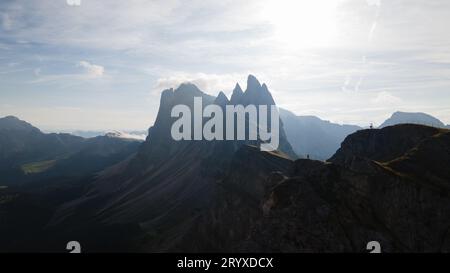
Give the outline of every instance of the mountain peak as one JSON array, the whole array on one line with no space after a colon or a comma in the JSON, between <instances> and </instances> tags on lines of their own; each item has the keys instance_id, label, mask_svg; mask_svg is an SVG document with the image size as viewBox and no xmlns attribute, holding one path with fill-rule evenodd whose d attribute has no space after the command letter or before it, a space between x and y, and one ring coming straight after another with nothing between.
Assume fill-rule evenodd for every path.
<instances>
[{"instance_id":1,"label":"mountain peak","mask_svg":"<svg viewBox=\"0 0 450 273\"><path fill-rule=\"evenodd\" d=\"M16 130L27 131L31 131L35 130L38 131L40 130L30 124L14 116L9 115L3 118L0 118L0 130Z\"/></svg>"},{"instance_id":2,"label":"mountain peak","mask_svg":"<svg viewBox=\"0 0 450 273\"><path fill-rule=\"evenodd\" d=\"M15 117L16 116L8 115L10 116L6 116L2 119L9 120L14 120L19 121L19 118Z\"/></svg>"},{"instance_id":3,"label":"mountain peak","mask_svg":"<svg viewBox=\"0 0 450 273\"><path fill-rule=\"evenodd\" d=\"M269 90L268 89L267 85L264 83L261 88L262 93L261 95L264 99L264 101L272 105L275 105L275 102Z\"/></svg>"},{"instance_id":4,"label":"mountain peak","mask_svg":"<svg viewBox=\"0 0 450 273\"><path fill-rule=\"evenodd\" d=\"M438 119L428 114L419 112L406 112L396 111L379 127L382 128L389 126L400 124L420 124L434 127L443 128L445 127L445 124Z\"/></svg>"},{"instance_id":5,"label":"mountain peak","mask_svg":"<svg viewBox=\"0 0 450 273\"><path fill-rule=\"evenodd\" d=\"M226 95L221 91L220 91L218 95L214 101L214 105L215 104L222 106L228 104L229 101Z\"/></svg>"},{"instance_id":6,"label":"mountain peak","mask_svg":"<svg viewBox=\"0 0 450 273\"><path fill-rule=\"evenodd\" d=\"M163 91L162 91L160 99L160 108L168 107L171 104L171 100L172 102L174 96L174 92L173 88L169 88L171 89L167 89Z\"/></svg>"},{"instance_id":7,"label":"mountain peak","mask_svg":"<svg viewBox=\"0 0 450 273\"><path fill-rule=\"evenodd\" d=\"M236 85L234 89L233 90L232 95L230 99L230 102L233 104L237 103L242 96L244 92L243 91L239 84L240 83L236 83Z\"/></svg>"},{"instance_id":8,"label":"mountain peak","mask_svg":"<svg viewBox=\"0 0 450 273\"><path fill-rule=\"evenodd\" d=\"M247 105L251 104L256 105L275 105L273 98L266 84L261 85L259 81L256 78L256 77L250 74L247 80L247 89L237 103ZM231 101L234 102L234 100Z\"/></svg>"},{"instance_id":9,"label":"mountain peak","mask_svg":"<svg viewBox=\"0 0 450 273\"><path fill-rule=\"evenodd\" d=\"M260 83L255 76L254 76L250 74L247 79L247 91L251 91L256 90L262 87Z\"/></svg>"},{"instance_id":10,"label":"mountain peak","mask_svg":"<svg viewBox=\"0 0 450 273\"><path fill-rule=\"evenodd\" d=\"M184 94L189 95L200 96L203 94L204 94L195 84L188 82L180 84L180 86L173 92L176 94Z\"/></svg>"}]
</instances>

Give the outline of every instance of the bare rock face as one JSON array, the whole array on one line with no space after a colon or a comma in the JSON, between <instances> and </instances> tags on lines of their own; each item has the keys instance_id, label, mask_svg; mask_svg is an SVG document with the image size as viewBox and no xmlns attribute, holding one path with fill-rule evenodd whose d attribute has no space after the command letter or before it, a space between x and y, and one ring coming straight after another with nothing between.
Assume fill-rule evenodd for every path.
<instances>
[{"instance_id":1,"label":"bare rock face","mask_svg":"<svg viewBox=\"0 0 450 273\"><path fill-rule=\"evenodd\" d=\"M233 90L232 95L230 99L230 103L234 105L237 104L243 95L244 93L242 89L238 83L236 83L236 85L234 89Z\"/></svg>"}]
</instances>

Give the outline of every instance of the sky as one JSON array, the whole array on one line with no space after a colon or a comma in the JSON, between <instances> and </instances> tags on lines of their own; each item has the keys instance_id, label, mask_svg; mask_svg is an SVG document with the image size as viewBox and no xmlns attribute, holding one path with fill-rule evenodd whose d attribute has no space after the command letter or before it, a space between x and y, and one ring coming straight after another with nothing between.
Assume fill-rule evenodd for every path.
<instances>
[{"instance_id":1,"label":"sky","mask_svg":"<svg viewBox=\"0 0 450 273\"><path fill-rule=\"evenodd\" d=\"M379 125L395 111L426 112L450 125L450 1L446 0L249 0L245 1L167 0L158 1L130 0L125 1L107 0L1 0L0 5L0 116L14 115L44 130L144 130L151 126L157 113L161 91L187 81L193 82L205 92L214 95L223 90L229 96L237 81L245 88L247 75L252 74L267 84L278 106L285 108L299 115L314 115L333 122L367 126L371 123Z\"/></svg>"}]
</instances>

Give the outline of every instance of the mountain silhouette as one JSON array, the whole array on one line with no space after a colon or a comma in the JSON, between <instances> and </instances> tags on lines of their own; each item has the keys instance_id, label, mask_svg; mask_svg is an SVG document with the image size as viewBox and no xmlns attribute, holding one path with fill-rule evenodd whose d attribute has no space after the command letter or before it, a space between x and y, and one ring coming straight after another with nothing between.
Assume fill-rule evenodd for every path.
<instances>
[{"instance_id":1,"label":"mountain silhouette","mask_svg":"<svg viewBox=\"0 0 450 273\"><path fill-rule=\"evenodd\" d=\"M419 112L415 113L407 112L402 112L398 111L394 113L393 112L392 116L382 123L378 128L383 128L389 126L400 124L418 124L440 128L446 128L447 126L442 122L438 119L428 114Z\"/></svg>"}]
</instances>

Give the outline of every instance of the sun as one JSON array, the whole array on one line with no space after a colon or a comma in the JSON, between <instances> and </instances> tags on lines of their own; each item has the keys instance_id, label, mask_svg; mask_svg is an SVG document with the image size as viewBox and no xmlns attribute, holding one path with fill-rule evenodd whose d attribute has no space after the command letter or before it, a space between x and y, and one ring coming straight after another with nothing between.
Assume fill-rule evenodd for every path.
<instances>
[{"instance_id":1,"label":"sun","mask_svg":"<svg viewBox=\"0 0 450 273\"><path fill-rule=\"evenodd\" d=\"M334 42L337 34L337 20L336 11L340 0L267 0L263 7L263 17L273 28L273 37L275 41L289 48L302 48L324 46Z\"/></svg>"}]
</instances>

